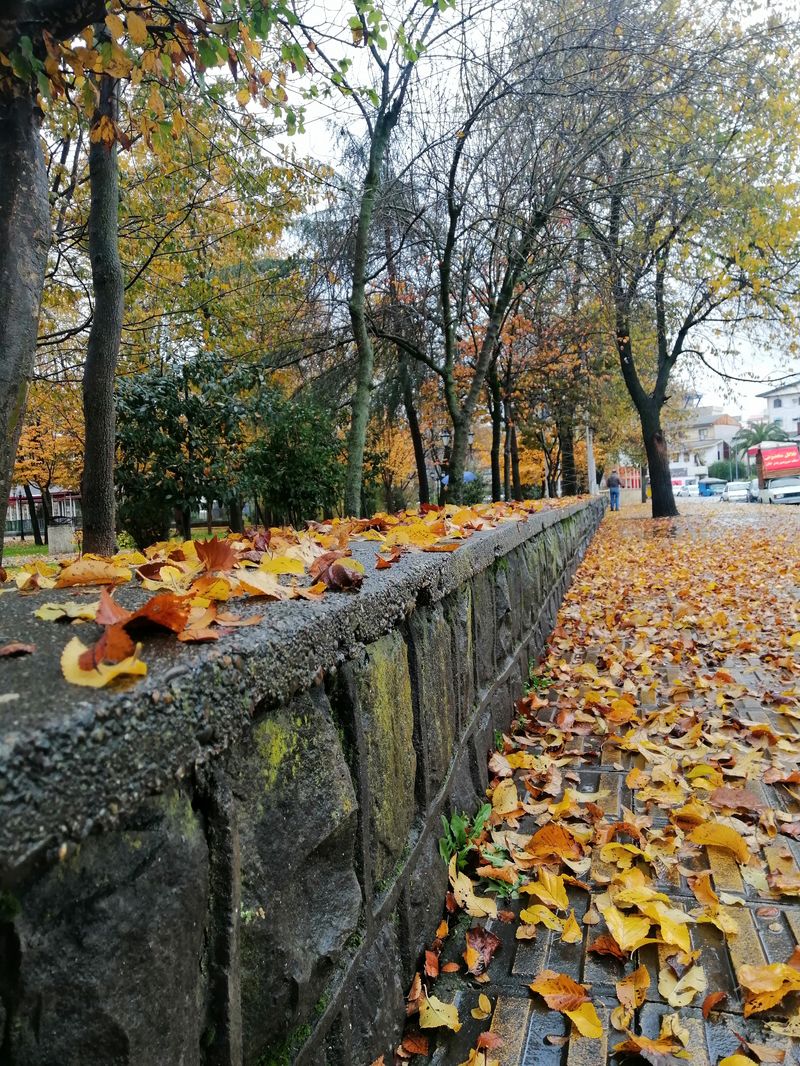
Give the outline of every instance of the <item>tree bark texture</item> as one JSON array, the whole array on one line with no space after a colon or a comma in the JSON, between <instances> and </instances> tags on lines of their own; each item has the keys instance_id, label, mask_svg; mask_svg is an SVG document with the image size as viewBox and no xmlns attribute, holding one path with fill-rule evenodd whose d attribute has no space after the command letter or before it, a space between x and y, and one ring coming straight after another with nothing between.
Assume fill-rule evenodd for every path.
<instances>
[{"instance_id":1,"label":"tree bark texture","mask_svg":"<svg viewBox=\"0 0 800 1066\"><path fill-rule=\"evenodd\" d=\"M40 306L50 240L49 200L45 166L40 139L40 115L30 94L21 93L0 97L0 561L3 548L2 538L17 447L22 426L29 383L33 372Z\"/></svg>"},{"instance_id":2,"label":"tree bark texture","mask_svg":"<svg viewBox=\"0 0 800 1066\"><path fill-rule=\"evenodd\" d=\"M652 518L676 517L678 513L674 498L669 461L669 454L660 421L660 409L653 404L649 409L643 409L639 412L642 426L643 440L647 457L651 491Z\"/></svg>"},{"instance_id":3,"label":"tree bark texture","mask_svg":"<svg viewBox=\"0 0 800 1066\"><path fill-rule=\"evenodd\" d=\"M522 499L522 489L518 443L516 424L512 423L510 430L511 464L512 476L513 498L518 501Z\"/></svg>"},{"instance_id":4,"label":"tree bark texture","mask_svg":"<svg viewBox=\"0 0 800 1066\"><path fill-rule=\"evenodd\" d=\"M399 116L399 110L391 109L377 120L370 147L370 156L362 192L356 231L349 311L353 335L358 355L358 364L347 450L347 467L344 500L345 514L357 517L361 515L362 503L363 462L373 383L374 350L367 323L366 291L371 229L379 189L381 168L392 130Z\"/></svg>"},{"instance_id":5,"label":"tree bark texture","mask_svg":"<svg viewBox=\"0 0 800 1066\"><path fill-rule=\"evenodd\" d=\"M571 418L562 418L558 421L557 426L561 455L561 479L563 496L573 496L577 494L577 476L574 449L574 425Z\"/></svg>"},{"instance_id":6,"label":"tree bark texture","mask_svg":"<svg viewBox=\"0 0 800 1066\"><path fill-rule=\"evenodd\" d=\"M36 510L35 501L29 483L24 486L35 545L40 546L43 544L43 540Z\"/></svg>"},{"instance_id":7,"label":"tree bark texture","mask_svg":"<svg viewBox=\"0 0 800 1066\"><path fill-rule=\"evenodd\" d=\"M426 504L430 503L430 493L427 472L424 444L414 401L414 394L410 376L407 366L404 361L402 369L403 377L403 400L414 452L419 492L419 504Z\"/></svg>"},{"instance_id":8,"label":"tree bark texture","mask_svg":"<svg viewBox=\"0 0 800 1066\"><path fill-rule=\"evenodd\" d=\"M488 375L488 379L490 402L490 411L492 423L491 464L491 488L492 500L496 502L502 498L502 485L500 467L500 456L502 429L502 404L500 380L497 371L496 363L492 363Z\"/></svg>"},{"instance_id":9,"label":"tree bark texture","mask_svg":"<svg viewBox=\"0 0 800 1066\"><path fill-rule=\"evenodd\" d=\"M120 347L124 305L124 280L118 245L119 200L117 146L100 140L92 140L89 151L89 170L90 176L89 251L94 299L94 308L83 378L83 406L85 422L85 449L82 485L83 551L106 555L113 554L116 548L114 481L115 433L114 383ZM104 116L115 123L117 114L117 80L102 74L99 86L100 98L92 123L93 130Z\"/></svg>"}]
</instances>

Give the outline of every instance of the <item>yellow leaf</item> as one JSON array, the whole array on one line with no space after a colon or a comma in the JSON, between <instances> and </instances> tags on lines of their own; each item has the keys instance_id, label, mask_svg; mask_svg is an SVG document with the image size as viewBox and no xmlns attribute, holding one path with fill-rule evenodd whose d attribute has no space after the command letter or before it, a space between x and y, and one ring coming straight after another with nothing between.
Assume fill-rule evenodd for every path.
<instances>
[{"instance_id":1,"label":"yellow leaf","mask_svg":"<svg viewBox=\"0 0 800 1066\"><path fill-rule=\"evenodd\" d=\"M236 101L243 107L251 100L249 89L245 87L239 90L236 94Z\"/></svg>"},{"instance_id":2,"label":"yellow leaf","mask_svg":"<svg viewBox=\"0 0 800 1066\"><path fill-rule=\"evenodd\" d=\"M739 864L746 864L750 858L750 849L742 836L735 829L715 822L698 825L686 838L690 841L700 845L721 847L733 853Z\"/></svg>"},{"instance_id":3,"label":"yellow leaf","mask_svg":"<svg viewBox=\"0 0 800 1066\"><path fill-rule=\"evenodd\" d=\"M583 937L582 931L576 920L574 910L572 910L564 925L562 934L561 941L567 943L578 943L582 941Z\"/></svg>"},{"instance_id":4,"label":"yellow leaf","mask_svg":"<svg viewBox=\"0 0 800 1066\"><path fill-rule=\"evenodd\" d=\"M594 1006L591 1002L583 1003L577 1010L569 1010L563 1011L572 1021L583 1037L594 1039L601 1039L603 1031L601 1023Z\"/></svg>"},{"instance_id":5,"label":"yellow leaf","mask_svg":"<svg viewBox=\"0 0 800 1066\"><path fill-rule=\"evenodd\" d=\"M471 1016L478 1020L485 1020L491 1015L491 1003L489 999L484 993L479 994L478 1007L471 1010Z\"/></svg>"},{"instance_id":6,"label":"yellow leaf","mask_svg":"<svg viewBox=\"0 0 800 1066\"><path fill-rule=\"evenodd\" d=\"M562 931L564 926L564 922L548 908L541 904L537 904L521 910L520 915L521 921L527 924L544 924L547 928L558 931Z\"/></svg>"},{"instance_id":7,"label":"yellow leaf","mask_svg":"<svg viewBox=\"0 0 800 1066\"><path fill-rule=\"evenodd\" d=\"M35 617L47 621L58 621L62 619L93 621L100 601L83 604L79 603L44 603L34 613Z\"/></svg>"},{"instance_id":8,"label":"yellow leaf","mask_svg":"<svg viewBox=\"0 0 800 1066\"><path fill-rule=\"evenodd\" d=\"M128 34L132 43L138 46L142 46L147 42L148 32L145 21L138 15L132 11L128 11L126 15L126 19Z\"/></svg>"},{"instance_id":9,"label":"yellow leaf","mask_svg":"<svg viewBox=\"0 0 800 1066\"><path fill-rule=\"evenodd\" d=\"M492 807L494 812L502 818L519 810L520 804L515 782L510 777L500 782L494 790L492 797Z\"/></svg>"},{"instance_id":10,"label":"yellow leaf","mask_svg":"<svg viewBox=\"0 0 800 1066\"><path fill-rule=\"evenodd\" d=\"M56 580L55 587L62 588L87 585L118 584L129 582L131 575L130 570L125 567L117 567L112 564L93 559L84 558L73 563L62 569Z\"/></svg>"},{"instance_id":11,"label":"yellow leaf","mask_svg":"<svg viewBox=\"0 0 800 1066\"><path fill-rule=\"evenodd\" d=\"M686 952L692 951L687 923L692 923L693 919L677 908L668 906L660 901L639 904L640 912L660 925L661 937L665 942L679 947Z\"/></svg>"},{"instance_id":12,"label":"yellow leaf","mask_svg":"<svg viewBox=\"0 0 800 1066\"><path fill-rule=\"evenodd\" d=\"M611 934L622 951L629 953L643 946L649 942L650 919L642 916L625 916L613 904L601 912Z\"/></svg>"},{"instance_id":13,"label":"yellow leaf","mask_svg":"<svg viewBox=\"0 0 800 1066\"><path fill-rule=\"evenodd\" d=\"M679 980L667 965L660 970L658 988L660 993L672 1007L677 1008L685 1007L692 1003L696 995L706 991L707 985L705 974L699 966L692 966Z\"/></svg>"},{"instance_id":14,"label":"yellow leaf","mask_svg":"<svg viewBox=\"0 0 800 1066\"><path fill-rule=\"evenodd\" d=\"M259 569L267 573L279 576L284 575L291 575L302 576L305 572L305 568L302 560L286 556L275 556L269 559L264 558L259 565Z\"/></svg>"},{"instance_id":15,"label":"yellow leaf","mask_svg":"<svg viewBox=\"0 0 800 1066\"><path fill-rule=\"evenodd\" d=\"M449 865L449 878L456 901L470 915L474 917L497 917L497 908L495 900L477 896L474 892L473 884L469 877L456 869L456 857L452 856Z\"/></svg>"},{"instance_id":16,"label":"yellow leaf","mask_svg":"<svg viewBox=\"0 0 800 1066\"><path fill-rule=\"evenodd\" d=\"M118 663L112 664L101 663L91 670L83 670L79 664L79 659L89 649L76 636L64 648L61 658L61 667L63 675L68 682L79 686L97 688L103 687L120 676L144 676L147 672L147 665L138 658L142 644L137 644L134 654Z\"/></svg>"},{"instance_id":17,"label":"yellow leaf","mask_svg":"<svg viewBox=\"0 0 800 1066\"><path fill-rule=\"evenodd\" d=\"M568 910L569 903L562 875L552 873L547 868L541 868L538 881L522 886L521 891L528 894L537 896L546 906L554 907L558 910Z\"/></svg>"},{"instance_id":18,"label":"yellow leaf","mask_svg":"<svg viewBox=\"0 0 800 1066\"><path fill-rule=\"evenodd\" d=\"M444 1003L435 996L427 996L420 1001L419 1023L422 1028L438 1028L442 1027L450 1029L456 1033L461 1029L456 1005Z\"/></svg>"},{"instance_id":19,"label":"yellow leaf","mask_svg":"<svg viewBox=\"0 0 800 1066\"><path fill-rule=\"evenodd\" d=\"M110 13L106 15L105 22L113 38L118 41L125 33L125 27L119 16Z\"/></svg>"},{"instance_id":20,"label":"yellow leaf","mask_svg":"<svg viewBox=\"0 0 800 1066\"><path fill-rule=\"evenodd\" d=\"M727 1057L726 1057L719 1062L718 1066L759 1066L754 1060L747 1056L738 1053Z\"/></svg>"},{"instance_id":21,"label":"yellow leaf","mask_svg":"<svg viewBox=\"0 0 800 1066\"><path fill-rule=\"evenodd\" d=\"M789 636L788 641L789 645L794 648L800 647L800 632L795 632Z\"/></svg>"}]
</instances>

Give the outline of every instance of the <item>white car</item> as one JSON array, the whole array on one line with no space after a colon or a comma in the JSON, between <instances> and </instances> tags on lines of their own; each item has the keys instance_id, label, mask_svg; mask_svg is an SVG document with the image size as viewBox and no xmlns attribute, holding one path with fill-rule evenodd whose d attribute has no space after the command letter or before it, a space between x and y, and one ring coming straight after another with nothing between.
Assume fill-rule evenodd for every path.
<instances>
[{"instance_id":1,"label":"white car","mask_svg":"<svg viewBox=\"0 0 800 1066\"><path fill-rule=\"evenodd\" d=\"M771 504L800 504L800 477L786 477L773 478L768 481L765 488L761 490L761 502Z\"/></svg>"},{"instance_id":2,"label":"white car","mask_svg":"<svg viewBox=\"0 0 800 1066\"><path fill-rule=\"evenodd\" d=\"M749 483L744 481L733 481L727 483L720 497L721 501L728 502L749 502Z\"/></svg>"},{"instance_id":3,"label":"white car","mask_svg":"<svg viewBox=\"0 0 800 1066\"><path fill-rule=\"evenodd\" d=\"M692 483L686 483L677 488L675 495L681 497L699 497L699 486L697 482Z\"/></svg>"}]
</instances>

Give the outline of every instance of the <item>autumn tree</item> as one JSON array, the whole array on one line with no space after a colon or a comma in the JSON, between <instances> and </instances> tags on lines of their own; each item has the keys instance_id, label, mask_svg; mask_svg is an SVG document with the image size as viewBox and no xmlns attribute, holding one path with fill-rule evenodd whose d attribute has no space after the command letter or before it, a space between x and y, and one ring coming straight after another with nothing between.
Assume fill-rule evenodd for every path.
<instances>
[{"instance_id":1,"label":"autumn tree","mask_svg":"<svg viewBox=\"0 0 800 1066\"><path fill-rule=\"evenodd\" d=\"M653 41L652 62L657 64L667 86L657 110L643 109L628 121L625 133L596 156L589 195L575 201L577 212L592 234L614 320L613 332L622 377L639 415L651 481L653 517L676 515L669 469L669 454L661 413L668 398L670 378L678 363L700 347L714 353L716 331L726 334L755 317L785 325L792 323L796 311L789 277L798 259L799 204L793 175L797 156L797 73L790 29L774 21L742 27L715 7L684 5L677 21L654 3L643 13L641 5L622 4L617 47L631 69L642 66L642 48L629 49L627 40L649 33ZM642 353L635 343L637 318L648 321L655 350L655 372L650 384L642 370Z\"/></svg>"},{"instance_id":2,"label":"autumn tree","mask_svg":"<svg viewBox=\"0 0 800 1066\"><path fill-rule=\"evenodd\" d=\"M297 17L282 4L243 3L234 10L226 0L194 0L189 4L115 4L111 12L105 0L20 0L0 15L0 306L0 524L4 523L9 480L33 368L38 321L50 239L48 187L40 132L44 109L68 94L94 121L95 143L118 142L123 130L110 111L114 93L103 95L103 78L128 78L138 84L145 75L178 88L187 84L192 72L202 84L205 70L227 66L235 79L242 71L245 84L236 94L241 105L252 97L284 114L290 127L298 122L283 85L271 88L272 72L261 63L262 49L281 19L297 24ZM131 120L146 138L169 138L177 119L170 121L152 100L143 105L133 93ZM307 53L293 41L285 41L271 58L278 66L305 69ZM111 444L104 430L105 453ZM101 256L108 261L108 247Z\"/></svg>"}]
</instances>

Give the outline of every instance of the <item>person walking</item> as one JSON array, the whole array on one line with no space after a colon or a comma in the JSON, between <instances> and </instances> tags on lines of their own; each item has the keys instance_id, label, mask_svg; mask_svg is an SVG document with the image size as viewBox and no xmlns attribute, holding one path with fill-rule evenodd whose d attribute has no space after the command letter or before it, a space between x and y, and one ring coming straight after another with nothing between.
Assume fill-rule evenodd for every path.
<instances>
[{"instance_id":1,"label":"person walking","mask_svg":"<svg viewBox=\"0 0 800 1066\"><path fill-rule=\"evenodd\" d=\"M620 511L620 495L621 481L615 468L607 479L607 485L609 489L610 503L610 509L613 511Z\"/></svg>"}]
</instances>

